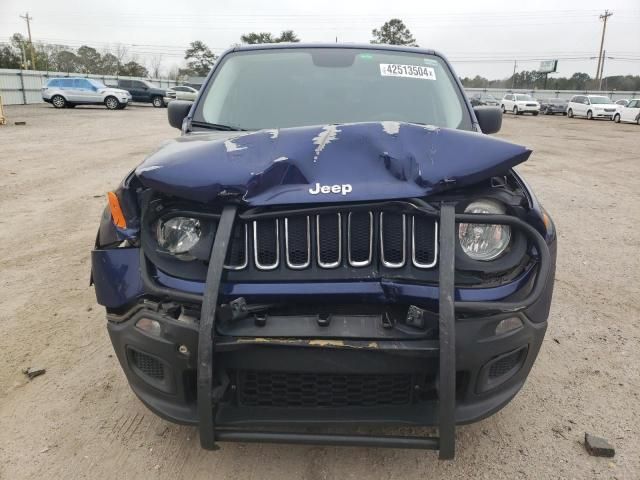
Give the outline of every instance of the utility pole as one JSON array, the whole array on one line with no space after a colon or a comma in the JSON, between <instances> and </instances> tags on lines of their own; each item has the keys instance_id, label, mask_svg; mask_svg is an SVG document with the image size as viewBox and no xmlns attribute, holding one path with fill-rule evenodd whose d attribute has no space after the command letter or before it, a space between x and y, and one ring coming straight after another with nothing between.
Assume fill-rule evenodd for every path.
<instances>
[{"instance_id":1,"label":"utility pole","mask_svg":"<svg viewBox=\"0 0 640 480\"><path fill-rule=\"evenodd\" d=\"M601 70L601 65L603 61L603 49L606 30L607 21L609 17L613 15L613 12L610 12L607 10L604 11L606 12L598 17L603 21L603 25L601 41L598 60L598 64L596 74L596 80L600 80L599 81L601 85L601 78L600 74Z\"/></svg>"},{"instance_id":2,"label":"utility pole","mask_svg":"<svg viewBox=\"0 0 640 480\"><path fill-rule=\"evenodd\" d=\"M602 90L603 75L604 67L606 56L606 50L603 50L602 58L601 63L599 75L599 90Z\"/></svg>"},{"instance_id":3,"label":"utility pole","mask_svg":"<svg viewBox=\"0 0 640 480\"><path fill-rule=\"evenodd\" d=\"M20 15L20 18L24 19L27 23L28 35L31 53L31 60L32 66L31 64L32 69L36 70L35 59L35 53L33 45L30 27L30 22L34 18L30 16L28 12L24 16Z\"/></svg>"},{"instance_id":4,"label":"utility pole","mask_svg":"<svg viewBox=\"0 0 640 480\"><path fill-rule=\"evenodd\" d=\"M517 60L514 60L514 66L512 78L512 84L511 89L513 90L515 83L515 77L517 66Z\"/></svg>"}]
</instances>

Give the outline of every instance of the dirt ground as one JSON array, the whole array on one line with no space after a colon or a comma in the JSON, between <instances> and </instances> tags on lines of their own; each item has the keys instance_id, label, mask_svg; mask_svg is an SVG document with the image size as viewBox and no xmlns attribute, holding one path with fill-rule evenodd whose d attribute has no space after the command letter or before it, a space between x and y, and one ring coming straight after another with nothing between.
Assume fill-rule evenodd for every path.
<instances>
[{"instance_id":1,"label":"dirt ground","mask_svg":"<svg viewBox=\"0 0 640 480\"><path fill-rule=\"evenodd\" d=\"M440 463L435 452L357 448L223 444L218 452L201 451L196 429L168 424L147 411L130 390L108 341L103 310L96 304L93 289L89 287L90 253L107 191L161 142L178 134L166 122L166 110L139 106L120 111L85 107L60 111L45 105L7 107L10 124L0 128L0 384L0 479L45 478L150 478L323 479L394 478L553 479L640 479L640 233L640 158L638 126L564 118L506 116L500 137L530 146L535 152L527 163L519 167L557 223L559 251L555 297L547 336L536 364L523 390L505 409L483 422L458 428L456 461ZM606 437L617 448L614 459L589 457L582 444L585 431ZM21 370L30 366L47 368L46 374L29 381ZM24 127L12 124L18 119L28 122Z\"/></svg>"}]
</instances>

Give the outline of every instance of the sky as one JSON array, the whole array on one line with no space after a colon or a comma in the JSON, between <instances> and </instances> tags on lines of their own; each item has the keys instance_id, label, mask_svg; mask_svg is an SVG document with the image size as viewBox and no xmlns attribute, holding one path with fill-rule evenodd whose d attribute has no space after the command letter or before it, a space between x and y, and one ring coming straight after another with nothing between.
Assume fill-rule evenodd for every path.
<instances>
[{"instance_id":1,"label":"sky","mask_svg":"<svg viewBox=\"0 0 640 480\"><path fill-rule=\"evenodd\" d=\"M488 78L506 78L513 73L515 59L517 71L537 69L542 59L559 59L557 76L569 76L578 71L595 76L603 22L598 17L607 9L614 14L608 19L605 43L606 57L604 75L640 74L640 0L539 0L534 2L486 0L450 0L446 2L393 0L324 0L316 4L297 0L271 0L267 2L255 0L192 0L185 2L158 0L67 0L56 2L49 0L0 0L0 42L6 42L14 32L26 33L26 22L19 17L27 12L33 17L31 28L34 41L64 44L77 48L85 43L102 50L122 43L146 65L153 56L161 56L163 71L184 64L184 51L192 40L203 40L216 54L239 42L240 34L256 31L276 33L292 28L303 42L369 43L371 31L391 18L402 18L421 47L437 49L450 59L459 77L482 75Z\"/></svg>"}]
</instances>

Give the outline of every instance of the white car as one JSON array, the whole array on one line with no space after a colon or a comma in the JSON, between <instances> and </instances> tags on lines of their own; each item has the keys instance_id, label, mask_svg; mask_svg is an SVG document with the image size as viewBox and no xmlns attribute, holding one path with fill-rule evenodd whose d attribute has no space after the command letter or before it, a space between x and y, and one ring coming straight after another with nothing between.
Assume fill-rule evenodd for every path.
<instances>
[{"instance_id":1,"label":"white car","mask_svg":"<svg viewBox=\"0 0 640 480\"><path fill-rule=\"evenodd\" d=\"M617 111L614 115L613 119L616 123L625 122L635 123L640 124L640 99L631 99L626 106L619 106Z\"/></svg>"},{"instance_id":2,"label":"white car","mask_svg":"<svg viewBox=\"0 0 640 480\"><path fill-rule=\"evenodd\" d=\"M506 94L501 101L501 106L503 113L510 112L516 115L527 113L530 113L537 117L540 110L540 104L528 94L515 94Z\"/></svg>"},{"instance_id":3,"label":"white car","mask_svg":"<svg viewBox=\"0 0 640 480\"><path fill-rule=\"evenodd\" d=\"M198 93L196 89L186 85L181 85L168 88L165 99L165 104L172 100L180 100L195 101Z\"/></svg>"},{"instance_id":4,"label":"white car","mask_svg":"<svg viewBox=\"0 0 640 480\"><path fill-rule=\"evenodd\" d=\"M123 109L128 105L132 98L128 91L120 89L108 87L98 80L85 78L64 77L66 78L53 78L48 81L46 85L42 87L42 97L45 102L50 103L56 108L71 108L77 105L104 105L109 109Z\"/></svg>"},{"instance_id":5,"label":"white car","mask_svg":"<svg viewBox=\"0 0 640 480\"><path fill-rule=\"evenodd\" d=\"M596 95L575 95L570 100L567 107L567 114L569 118L573 118L575 116L582 116L588 119L601 118L606 118L611 119L617 111L618 106L608 97Z\"/></svg>"}]
</instances>

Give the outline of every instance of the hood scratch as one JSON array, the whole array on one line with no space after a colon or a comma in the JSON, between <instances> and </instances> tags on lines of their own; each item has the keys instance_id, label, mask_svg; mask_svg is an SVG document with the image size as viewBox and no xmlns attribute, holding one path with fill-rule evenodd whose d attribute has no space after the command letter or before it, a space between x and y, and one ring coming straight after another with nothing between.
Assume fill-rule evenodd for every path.
<instances>
[{"instance_id":1,"label":"hood scratch","mask_svg":"<svg viewBox=\"0 0 640 480\"><path fill-rule=\"evenodd\" d=\"M225 140L224 144L227 152L230 153L236 151L244 150L248 148L246 147L241 147L237 145L234 143L234 139L227 139L229 140Z\"/></svg>"},{"instance_id":2,"label":"hood scratch","mask_svg":"<svg viewBox=\"0 0 640 480\"><path fill-rule=\"evenodd\" d=\"M315 155L313 159L314 163L316 162L320 154L328 144L329 144L337 138L337 134L341 132L336 125L325 125L322 130L317 136L313 138L313 142L316 147L315 151Z\"/></svg>"},{"instance_id":3,"label":"hood scratch","mask_svg":"<svg viewBox=\"0 0 640 480\"><path fill-rule=\"evenodd\" d=\"M396 135L399 133L400 127L400 122L394 121L384 121L380 122L385 132L386 133L390 135Z\"/></svg>"}]
</instances>

